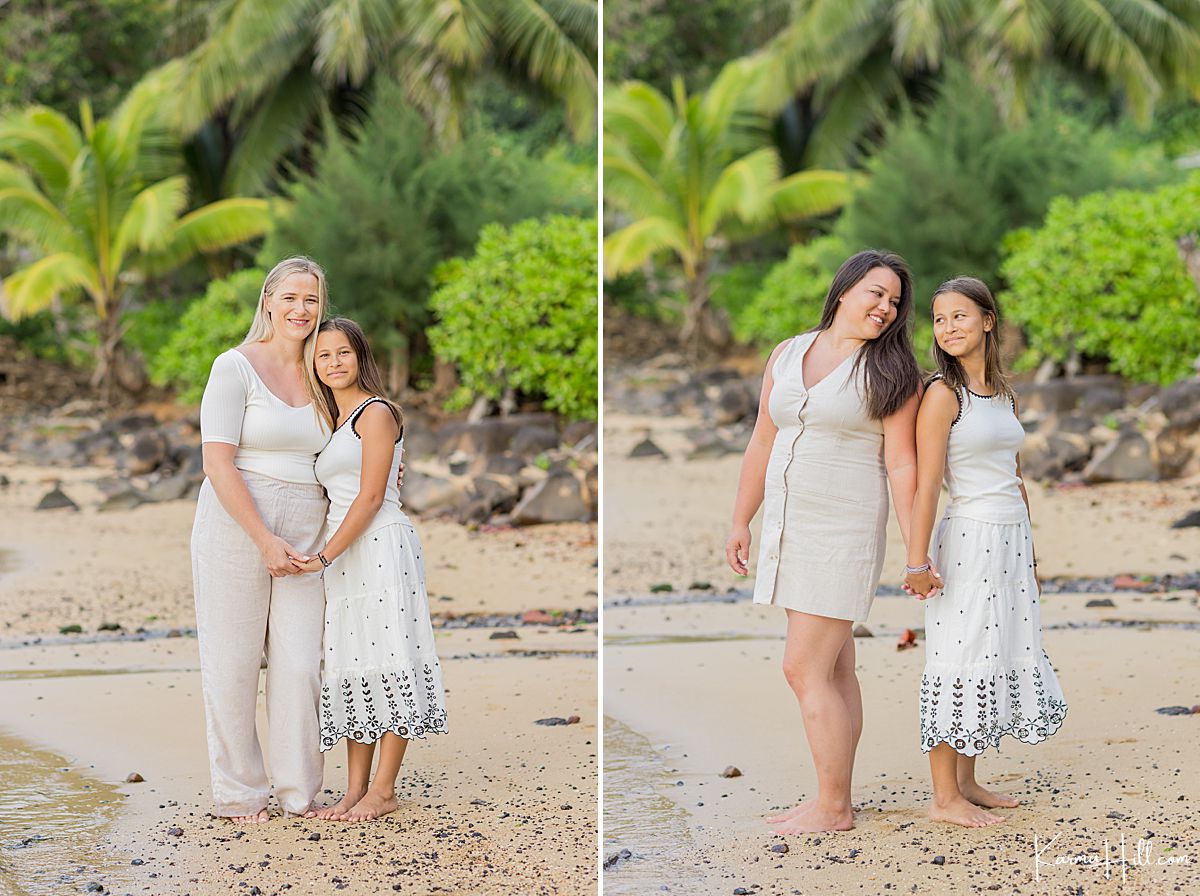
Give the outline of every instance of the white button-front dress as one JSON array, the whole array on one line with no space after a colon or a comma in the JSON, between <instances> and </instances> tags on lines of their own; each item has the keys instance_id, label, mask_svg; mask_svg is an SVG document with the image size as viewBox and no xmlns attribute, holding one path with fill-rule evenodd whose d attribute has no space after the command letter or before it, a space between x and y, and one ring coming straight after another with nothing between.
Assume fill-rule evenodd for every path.
<instances>
[{"instance_id":1,"label":"white button-front dress","mask_svg":"<svg viewBox=\"0 0 1200 896\"><path fill-rule=\"evenodd\" d=\"M797 335L776 359L767 410L778 429L765 475L761 540L753 602L776 605L814 615L860 621L868 616L882 570L889 503L883 456L883 422L868 417L858 376L853 374L855 352L810 389L804 384L803 357L817 338L818 331Z\"/></svg>"},{"instance_id":2,"label":"white button-front dress","mask_svg":"<svg viewBox=\"0 0 1200 896\"><path fill-rule=\"evenodd\" d=\"M371 744L388 731L405 738L421 738L430 733L446 733L447 721L441 671L435 649L426 588L421 544L407 515L402 511L395 480L403 449L401 439L395 447L383 506L361 536L324 571L326 605L320 707L320 749L325 752L344 738ZM360 490L362 443L354 427L365 406L379 399L368 399L335 432L316 460L316 475L331 499L324 541L333 535Z\"/></svg>"},{"instance_id":3,"label":"white button-front dress","mask_svg":"<svg viewBox=\"0 0 1200 896\"><path fill-rule=\"evenodd\" d=\"M1037 743L1056 732L1066 716L1067 704L1053 668L1042 646L1039 597L1028 512L1021 495L1015 464L1025 435L1010 398L959 391L960 412L949 434L945 472L949 500L930 553L945 581L945 589L925 603L926 663L920 691L921 739L924 752L944 742L963 755L976 756L1008 734L1025 743Z\"/></svg>"}]
</instances>

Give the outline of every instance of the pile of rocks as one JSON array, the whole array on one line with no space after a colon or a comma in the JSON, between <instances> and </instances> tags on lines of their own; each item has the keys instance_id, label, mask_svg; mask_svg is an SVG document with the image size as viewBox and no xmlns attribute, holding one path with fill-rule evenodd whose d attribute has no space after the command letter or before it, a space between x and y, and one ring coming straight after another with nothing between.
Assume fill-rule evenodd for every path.
<instances>
[{"instance_id":1,"label":"pile of rocks","mask_svg":"<svg viewBox=\"0 0 1200 896\"><path fill-rule=\"evenodd\" d=\"M1165 388L1148 385L1129 385L1115 375L1092 375L1016 384L1021 420L1028 434L1022 452L1022 472L1032 480L1095 483L1169 479L1200 474L1200 378L1187 379ZM636 415L690 417L704 422L688 432L692 445L688 459L710 458L743 451L756 416L762 376L742 376L735 370L719 369L690 373L668 357L611 377L606 388L606 406ZM633 448L633 457L661 453L650 439Z\"/></svg>"},{"instance_id":2,"label":"pile of rocks","mask_svg":"<svg viewBox=\"0 0 1200 896\"><path fill-rule=\"evenodd\" d=\"M437 422L419 413L406 414L405 454L406 474L400 500L417 515L451 517L463 523L528 524L596 519L598 500L597 428L595 422L578 422L563 426L553 414L522 414L473 422ZM0 424L0 449L26 463L51 466L95 466L113 471L96 483L105 496L99 510L125 509L149 502L195 498L204 479L198 413L165 423L147 412L107 418L98 403L76 399L50 413L5 418ZM56 488L43 501L44 506L71 506L71 501Z\"/></svg>"}]
</instances>

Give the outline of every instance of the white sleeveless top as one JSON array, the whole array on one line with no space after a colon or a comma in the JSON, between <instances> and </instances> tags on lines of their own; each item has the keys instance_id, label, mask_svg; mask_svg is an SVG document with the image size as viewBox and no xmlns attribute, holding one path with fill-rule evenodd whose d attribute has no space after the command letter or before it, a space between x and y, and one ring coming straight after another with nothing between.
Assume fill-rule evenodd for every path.
<instances>
[{"instance_id":1,"label":"white sleeveless top","mask_svg":"<svg viewBox=\"0 0 1200 896\"><path fill-rule=\"evenodd\" d=\"M315 484L314 459L329 441L329 432L318 417L311 403L298 408L287 404L268 389L247 357L234 348L216 357L203 395L200 416L202 442L218 442L237 446L234 462L237 469L292 483Z\"/></svg>"},{"instance_id":2,"label":"white sleeveless top","mask_svg":"<svg viewBox=\"0 0 1200 896\"><path fill-rule=\"evenodd\" d=\"M315 466L316 478L326 489L330 504L327 519L326 538L331 537L343 521L352 503L359 494L362 462L362 447L361 440L354 428L359 417L367 406L382 399L372 397L356 408L334 432L327 445L317 458ZM411 525L409 518L402 510L396 483L396 477L403 450L402 429L401 438L396 442L388 475L385 497L379 510L363 534L393 523Z\"/></svg>"},{"instance_id":3,"label":"white sleeveless top","mask_svg":"<svg viewBox=\"0 0 1200 896\"><path fill-rule=\"evenodd\" d=\"M1017 457L1026 433L1016 416L1012 400L1005 396L982 396L963 388L958 393L960 412L951 428L948 442L944 479L949 492L949 501L945 513L946 517L964 517L991 523L1018 523L1027 519L1028 512L1020 492L1020 480L1017 474Z\"/></svg>"}]
</instances>

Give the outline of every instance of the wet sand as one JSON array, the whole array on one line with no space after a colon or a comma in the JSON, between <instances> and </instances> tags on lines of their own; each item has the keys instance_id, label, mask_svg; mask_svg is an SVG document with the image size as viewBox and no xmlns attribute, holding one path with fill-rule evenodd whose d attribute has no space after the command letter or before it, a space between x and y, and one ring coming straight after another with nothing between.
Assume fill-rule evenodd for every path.
<instances>
[{"instance_id":1,"label":"wet sand","mask_svg":"<svg viewBox=\"0 0 1200 896\"><path fill-rule=\"evenodd\" d=\"M924 626L921 605L905 597L877 598L866 625L877 637L857 639L857 668L863 689L866 721L853 788L857 828L848 832L784 838L773 833L764 818L815 794L815 781L798 707L780 672L785 622L782 610L750 606L748 594L721 599L724 592L749 586L725 568L722 551L741 457L684 462L686 420L652 420L606 416L605 717L642 739L648 791L676 806L669 823L634 825L604 844L606 856L623 847L631 853L604 874L606 893L648 893L647 880L668 892L795 894L847 893L1168 893L1200 891L1200 813L1195 809L1200 716L1156 715L1157 707L1200 702L1195 686L1200 626L1196 592L1047 595L1043 602L1044 642L1071 706L1062 729L1041 745L1006 740L979 760L980 780L1021 800L1002 826L973 830L935 824L924 814L931 793L927 759L919 750L917 688L924 662L923 632L917 650L896 651L899 633ZM1030 490L1040 559L1047 575L1090 576L1194 571L1200 567L1200 532L1166 528L1200 501L1200 482L1111 486L1070 491ZM685 591L694 581L711 583L713 596L701 602L638 603L660 581ZM648 428L669 459L631 460L626 455ZM904 557L893 521L884 581L896 582ZM1099 595L1113 600L1111 609L1084 606ZM720 777L729 764L741 769L741 777Z\"/></svg>"},{"instance_id":2,"label":"wet sand","mask_svg":"<svg viewBox=\"0 0 1200 896\"><path fill-rule=\"evenodd\" d=\"M96 472L7 467L13 485L0 493L0 542L12 551L0 576L0 701L11 762L29 768L52 754L119 801L111 820L81 835L99 840L98 848L73 863L32 843L21 852L28 859L43 857L60 889L33 889L27 872L0 857L30 893L81 892L94 881L113 893L205 896L232 892L270 894L418 892L508 894L595 894L597 817L596 626L517 626L517 638L491 639L496 627L438 628L436 635L446 683L450 733L411 744L399 781L400 810L376 823L351 825L274 816L266 826L242 828L208 817L208 774L191 594L187 545L193 506L181 501L101 514L94 510ZM474 534L451 523L417 520L426 545L434 610L463 616L507 615L533 609L595 611L595 526L570 525ZM32 510L50 475L63 477L65 491L84 506L81 512ZM344 747L327 753L324 803L336 801L345 783ZM35 805L23 818L24 838L53 827ZM575 716L582 721L568 726L536 726L538 718ZM80 623L83 635L59 635L58 627ZM120 640L140 627L151 631L144 640ZM121 624L123 632L96 633L102 623ZM170 629L180 629L182 637L154 636ZM145 782L122 783L135 770Z\"/></svg>"}]
</instances>

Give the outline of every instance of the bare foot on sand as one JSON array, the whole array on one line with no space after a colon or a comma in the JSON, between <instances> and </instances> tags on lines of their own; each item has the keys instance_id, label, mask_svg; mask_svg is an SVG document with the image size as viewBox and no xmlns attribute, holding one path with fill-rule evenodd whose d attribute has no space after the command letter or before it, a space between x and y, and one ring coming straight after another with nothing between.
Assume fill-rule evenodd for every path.
<instances>
[{"instance_id":1,"label":"bare foot on sand","mask_svg":"<svg viewBox=\"0 0 1200 896\"><path fill-rule=\"evenodd\" d=\"M1015 808L1019 806L1019 801L1012 797L1007 795L988 790L977 783L965 784L959 783L959 791L965 799L974 804L986 808Z\"/></svg>"},{"instance_id":2,"label":"bare foot on sand","mask_svg":"<svg viewBox=\"0 0 1200 896\"><path fill-rule=\"evenodd\" d=\"M243 816L229 816L229 820L234 823L241 824L265 824L269 819L268 809L264 808L255 814Z\"/></svg>"},{"instance_id":3,"label":"bare foot on sand","mask_svg":"<svg viewBox=\"0 0 1200 896\"><path fill-rule=\"evenodd\" d=\"M781 834L801 834L834 831L849 830L853 828L853 811L849 808L839 811L830 811L814 805L802 813L775 827L775 832Z\"/></svg>"},{"instance_id":4,"label":"bare foot on sand","mask_svg":"<svg viewBox=\"0 0 1200 896\"><path fill-rule=\"evenodd\" d=\"M345 814L343 820L352 822L372 820L394 811L398 808L398 802L394 794L380 795L368 792L356 805Z\"/></svg>"},{"instance_id":5,"label":"bare foot on sand","mask_svg":"<svg viewBox=\"0 0 1200 896\"><path fill-rule=\"evenodd\" d=\"M986 811L970 802L962 796L958 796L943 805L936 803L931 804L929 815L931 819L955 824L967 827L982 827L1004 822L1006 818Z\"/></svg>"},{"instance_id":6,"label":"bare foot on sand","mask_svg":"<svg viewBox=\"0 0 1200 896\"><path fill-rule=\"evenodd\" d=\"M782 813L775 816L769 817L765 820L769 824L778 824L789 821L800 816L813 807L816 803L816 799L811 799L803 801L792 808Z\"/></svg>"},{"instance_id":7,"label":"bare foot on sand","mask_svg":"<svg viewBox=\"0 0 1200 896\"><path fill-rule=\"evenodd\" d=\"M344 817L362 798L366 791L349 791L337 803L316 811L313 816L305 817L314 817L324 820L344 820Z\"/></svg>"}]
</instances>

